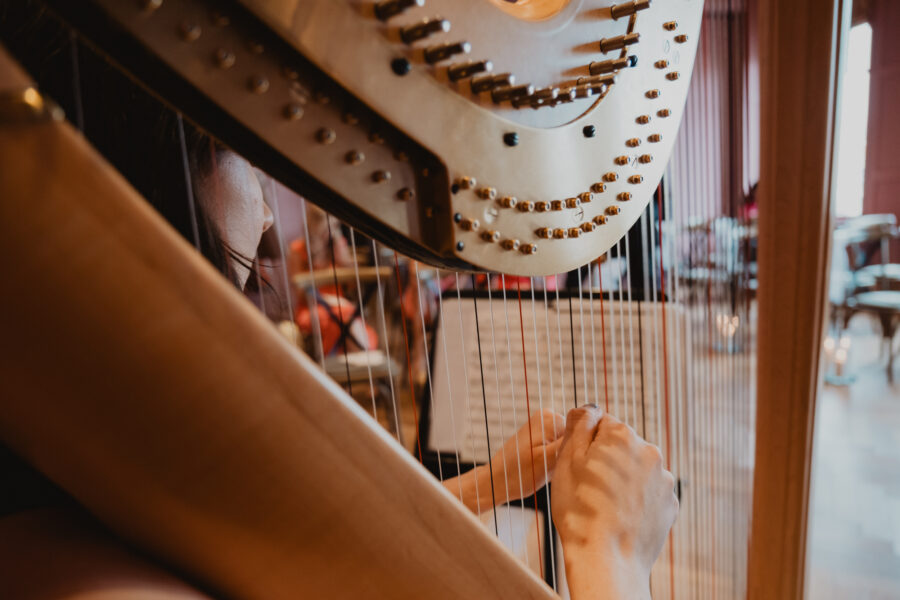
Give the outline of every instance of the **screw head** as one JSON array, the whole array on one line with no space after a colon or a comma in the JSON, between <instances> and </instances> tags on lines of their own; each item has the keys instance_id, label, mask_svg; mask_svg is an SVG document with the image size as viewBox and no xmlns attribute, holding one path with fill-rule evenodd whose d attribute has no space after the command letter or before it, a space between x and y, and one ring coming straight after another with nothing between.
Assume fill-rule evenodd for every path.
<instances>
[{"instance_id":1,"label":"screw head","mask_svg":"<svg viewBox=\"0 0 900 600\"><path fill-rule=\"evenodd\" d=\"M457 223L461 222L462 218L463 218L461 214L462 213L455 213L453 217L454 222Z\"/></svg>"},{"instance_id":2,"label":"screw head","mask_svg":"<svg viewBox=\"0 0 900 600\"><path fill-rule=\"evenodd\" d=\"M465 245L463 241L458 241L456 244L456 250L459 251L463 251L465 247Z\"/></svg>"},{"instance_id":3,"label":"screw head","mask_svg":"<svg viewBox=\"0 0 900 600\"><path fill-rule=\"evenodd\" d=\"M391 68L394 73L399 76L404 76L408 74L411 70L412 66L409 60L405 58L396 58L391 61Z\"/></svg>"},{"instance_id":4,"label":"screw head","mask_svg":"<svg viewBox=\"0 0 900 600\"><path fill-rule=\"evenodd\" d=\"M504 142L507 146L512 147L517 146L519 142L519 138L518 133L514 132L509 132L504 134L503 139Z\"/></svg>"},{"instance_id":5,"label":"screw head","mask_svg":"<svg viewBox=\"0 0 900 600\"><path fill-rule=\"evenodd\" d=\"M588 125L583 128L583 133L584 137L589 138L593 138L596 134L596 127L593 125Z\"/></svg>"}]
</instances>

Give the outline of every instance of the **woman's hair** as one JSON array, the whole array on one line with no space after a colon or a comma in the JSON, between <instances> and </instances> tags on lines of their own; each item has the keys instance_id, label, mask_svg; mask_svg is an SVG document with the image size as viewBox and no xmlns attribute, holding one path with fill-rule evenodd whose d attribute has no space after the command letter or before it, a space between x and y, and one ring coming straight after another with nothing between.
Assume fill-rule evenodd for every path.
<instances>
[{"instance_id":1,"label":"woman's hair","mask_svg":"<svg viewBox=\"0 0 900 600\"><path fill-rule=\"evenodd\" d=\"M249 268L248 288L254 290L258 280L252 257L241 256L230 247L199 200L200 187L217 170L218 158L226 148L185 119L182 123L174 111L132 80L89 46L77 41L68 28L35 2L0 0L0 37L37 81L38 87L61 105L72 122L79 126L87 139L171 225L236 286L239 282L232 260ZM185 156L189 165L189 176L184 172ZM188 192L188 178L192 184L192 196ZM184 148L180 139L183 126ZM215 187L203 193L215 193Z\"/></svg>"}]
</instances>

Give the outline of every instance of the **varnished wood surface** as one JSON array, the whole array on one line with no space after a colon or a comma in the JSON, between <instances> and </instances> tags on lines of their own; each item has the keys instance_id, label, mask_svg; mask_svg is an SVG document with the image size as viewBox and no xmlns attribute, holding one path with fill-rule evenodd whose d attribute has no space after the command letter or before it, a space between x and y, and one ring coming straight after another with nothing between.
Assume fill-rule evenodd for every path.
<instances>
[{"instance_id":1,"label":"varnished wood surface","mask_svg":"<svg viewBox=\"0 0 900 600\"><path fill-rule=\"evenodd\" d=\"M799 600L803 598L808 494L813 424L818 381L818 357L824 320L825 282L831 227L833 132L837 84L837 70L841 36L849 24L849 5L841 0L799 0L790 2L762 0L760 6L762 162L759 195L759 287L758 406L752 530L748 574L750 600Z\"/></svg>"},{"instance_id":2,"label":"varnished wood surface","mask_svg":"<svg viewBox=\"0 0 900 600\"><path fill-rule=\"evenodd\" d=\"M63 486L113 530L221 596L234 599L325 598L553 598L551 591L522 567L335 384L279 335L261 315L157 215L67 124L46 124L27 127L0 127L0 198L0 250L9 265L3 281L4 310L0 314L0 372L5 394L0 407L0 438Z\"/></svg>"}]
</instances>

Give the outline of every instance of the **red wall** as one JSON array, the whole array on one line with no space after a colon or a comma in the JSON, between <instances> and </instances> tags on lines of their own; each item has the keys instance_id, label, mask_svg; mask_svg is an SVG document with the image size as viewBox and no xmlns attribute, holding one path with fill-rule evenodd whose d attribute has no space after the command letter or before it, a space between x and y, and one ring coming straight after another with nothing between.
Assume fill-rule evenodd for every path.
<instances>
[{"instance_id":1,"label":"red wall","mask_svg":"<svg viewBox=\"0 0 900 600\"><path fill-rule=\"evenodd\" d=\"M869 0L869 20L873 29L872 44L872 55L864 201L864 213L894 213L900 221L900 0ZM900 241L891 248L892 262L900 262Z\"/></svg>"}]
</instances>

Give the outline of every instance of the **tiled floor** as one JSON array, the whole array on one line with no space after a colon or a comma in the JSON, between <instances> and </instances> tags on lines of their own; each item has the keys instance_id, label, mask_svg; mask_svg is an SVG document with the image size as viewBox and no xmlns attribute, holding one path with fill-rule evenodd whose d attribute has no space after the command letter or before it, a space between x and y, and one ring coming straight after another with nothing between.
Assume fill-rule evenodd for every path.
<instances>
[{"instance_id":1,"label":"tiled floor","mask_svg":"<svg viewBox=\"0 0 900 600\"><path fill-rule=\"evenodd\" d=\"M887 383L884 356L879 356L880 338L877 325L864 316L857 316L851 324L850 373L856 376L856 381L847 387L823 386L817 410L808 553L807 599L813 600L852 599L900 599L900 361L895 366L895 384Z\"/></svg>"}]
</instances>

